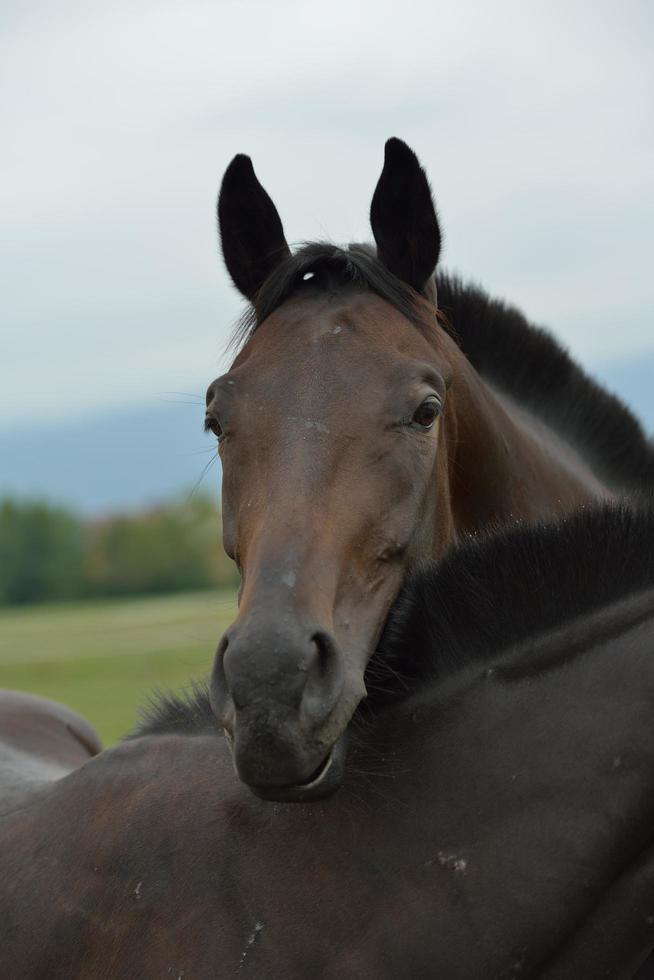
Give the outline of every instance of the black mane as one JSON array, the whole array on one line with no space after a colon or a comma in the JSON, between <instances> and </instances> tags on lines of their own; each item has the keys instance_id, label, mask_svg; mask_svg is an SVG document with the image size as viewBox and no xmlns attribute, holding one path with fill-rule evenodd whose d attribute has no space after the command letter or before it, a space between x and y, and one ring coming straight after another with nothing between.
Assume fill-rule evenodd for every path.
<instances>
[{"instance_id":1,"label":"black mane","mask_svg":"<svg viewBox=\"0 0 654 980\"><path fill-rule=\"evenodd\" d=\"M531 324L518 309L492 298L479 287L461 282L458 278L441 273L436 278L441 325L449 330L478 373L550 426L583 456L600 479L616 490L640 489L654 484L654 450L635 416L622 401L591 379L549 332ZM416 292L389 272L378 260L372 247L358 244L342 247L327 243L309 243L284 259L259 289L254 305L242 316L231 342L235 347L245 343L259 325L289 297L308 290L334 291L349 287L370 290L391 304L423 332L433 329L433 310Z\"/></svg>"},{"instance_id":2,"label":"black mane","mask_svg":"<svg viewBox=\"0 0 654 980\"><path fill-rule=\"evenodd\" d=\"M366 680L370 696L362 711L410 696L417 690L477 661L486 662L519 643L552 630L630 595L654 587L654 507L648 499L635 504L601 505L582 509L570 517L546 524L509 526L487 536L469 540L437 562L429 563L409 580L392 609L378 650L369 663ZM159 695L149 703L134 735L171 733L200 734L216 730L206 685L202 683L183 695Z\"/></svg>"},{"instance_id":3,"label":"black mane","mask_svg":"<svg viewBox=\"0 0 654 980\"><path fill-rule=\"evenodd\" d=\"M134 729L127 737L134 738L146 735L163 735L167 734L196 735L215 733L218 727L210 705L209 688L206 680L193 681L180 695L169 691L155 690L140 710L140 719Z\"/></svg>"},{"instance_id":4,"label":"black mane","mask_svg":"<svg viewBox=\"0 0 654 980\"><path fill-rule=\"evenodd\" d=\"M588 461L597 475L615 489L630 490L654 486L654 450L637 419L622 401L590 378L548 331L530 324L519 310L489 296L480 288L446 275L437 277L439 308L445 313L453 327L457 341L477 372L549 425L576 448Z\"/></svg>"},{"instance_id":5,"label":"black mane","mask_svg":"<svg viewBox=\"0 0 654 980\"><path fill-rule=\"evenodd\" d=\"M422 685L451 674L474 661L488 662L507 650L654 586L654 499L642 498L638 502L592 505L553 522L508 525L482 537L469 539L438 562L428 563L408 580L393 607L378 648L369 665L370 687L378 686L383 696L404 697Z\"/></svg>"}]
</instances>

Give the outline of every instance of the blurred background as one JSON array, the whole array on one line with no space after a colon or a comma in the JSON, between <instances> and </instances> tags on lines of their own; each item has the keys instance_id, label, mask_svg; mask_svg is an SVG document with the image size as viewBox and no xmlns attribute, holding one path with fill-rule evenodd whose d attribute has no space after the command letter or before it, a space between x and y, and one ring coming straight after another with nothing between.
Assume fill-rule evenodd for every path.
<instances>
[{"instance_id":1,"label":"blurred background","mask_svg":"<svg viewBox=\"0 0 654 980\"><path fill-rule=\"evenodd\" d=\"M298 2L115 0L113 4L5 0L0 11L1 224L0 229L0 686L19 687L63 700L87 715L110 743L134 723L137 706L153 685L177 686L209 669L216 642L234 612L235 575L220 546L219 471L212 439L202 433L204 389L227 366L226 343L241 306L218 258L214 207L221 174L235 152L248 152L282 216L289 241L329 238L339 242L369 239L368 210L388 136L401 136L416 150L430 176L445 236L444 265L519 306L535 322L550 327L589 371L629 402L650 432L654 426L654 359L652 273L654 266L654 7L645 0L548 3L411 0L335 0L325 8Z\"/></svg>"}]
</instances>

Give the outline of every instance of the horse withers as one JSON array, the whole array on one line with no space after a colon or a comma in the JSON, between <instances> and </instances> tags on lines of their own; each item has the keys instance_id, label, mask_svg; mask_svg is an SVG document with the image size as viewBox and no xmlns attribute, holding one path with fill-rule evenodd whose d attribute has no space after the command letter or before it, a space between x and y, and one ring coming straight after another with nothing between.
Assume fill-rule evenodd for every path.
<instances>
[{"instance_id":1,"label":"horse withers","mask_svg":"<svg viewBox=\"0 0 654 980\"><path fill-rule=\"evenodd\" d=\"M233 281L252 306L239 334L241 347L229 372L209 385L205 425L217 435L223 473L222 501L224 545L243 575L238 616L222 638L215 659L211 690L214 715L231 742L237 774L261 797L279 801L317 799L337 789L343 774L346 728L365 692L364 673L390 608L408 574L426 559L442 556L466 535L507 522L563 513L642 481L639 459L648 455L639 425L619 403L596 387L550 338L529 326L519 314L446 276L433 276L440 254L441 235L427 179L411 149L395 138L387 143L383 170L373 197L370 216L376 247L312 244L291 255L276 208L256 177L248 157L238 155L226 170L218 210L224 260ZM645 469L654 474L650 453Z\"/></svg>"}]
</instances>

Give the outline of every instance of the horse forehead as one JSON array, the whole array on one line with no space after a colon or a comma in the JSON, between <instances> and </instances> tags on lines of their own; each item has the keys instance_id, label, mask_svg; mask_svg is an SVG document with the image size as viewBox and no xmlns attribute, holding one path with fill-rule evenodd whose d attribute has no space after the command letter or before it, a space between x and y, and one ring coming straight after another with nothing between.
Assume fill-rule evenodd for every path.
<instances>
[{"instance_id":1,"label":"horse forehead","mask_svg":"<svg viewBox=\"0 0 654 980\"><path fill-rule=\"evenodd\" d=\"M250 361L239 379L237 395L242 395L241 403L245 408L255 403L266 404L271 413L284 412L291 406L333 414L348 413L368 392L377 404L409 383L419 374L425 363L388 349L370 345L352 328L334 321L329 327L316 328L301 350L291 350L279 361L262 351Z\"/></svg>"},{"instance_id":2,"label":"horse forehead","mask_svg":"<svg viewBox=\"0 0 654 980\"><path fill-rule=\"evenodd\" d=\"M295 321L295 330L310 342L332 342L334 338L344 345L380 346L391 340L412 339L419 340L419 335L414 326L398 311L386 301L372 293L365 292L355 293L346 298L328 300L312 306L308 304L298 310L299 315Z\"/></svg>"},{"instance_id":3,"label":"horse forehead","mask_svg":"<svg viewBox=\"0 0 654 980\"><path fill-rule=\"evenodd\" d=\"M350 297L340 300L327 297L285 304L265 321L249 341L247 355L257 362L258 369L269 376L279 371L286 375L290 382L308 371L315 375L351 376L357 373L363 379L394 372L398 358L425 360L434 355L420 331L386 301L370 293L355 293Z\"/></svg>"}]
</instances>

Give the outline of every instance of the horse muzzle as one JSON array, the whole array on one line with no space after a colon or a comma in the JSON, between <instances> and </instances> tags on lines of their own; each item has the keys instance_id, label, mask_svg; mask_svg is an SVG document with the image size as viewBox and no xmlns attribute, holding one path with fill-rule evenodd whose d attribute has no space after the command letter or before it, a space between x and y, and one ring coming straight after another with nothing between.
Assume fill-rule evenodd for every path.
<instances>
[{"instance_id":1,"label":"horse muzzle","mask_svg":"<svg viewBox=\"0 0 654 980\"><path fill-rule=\"evenodd\" d=\"M235 624L223 638L217 652L211 682L211 701L214 714L230 742L235 770L240 779L260 798L279 801L307 801L325 797L337 789L343 778L346 750L344 731L365 689L347 678L342 655L333 637L323 629L302 627L296 623L253 622L250 616L241 624Z\"/></svg>"}]
</instances>

